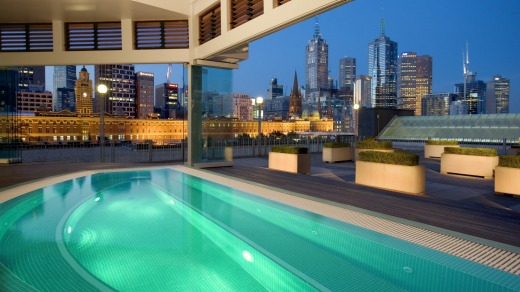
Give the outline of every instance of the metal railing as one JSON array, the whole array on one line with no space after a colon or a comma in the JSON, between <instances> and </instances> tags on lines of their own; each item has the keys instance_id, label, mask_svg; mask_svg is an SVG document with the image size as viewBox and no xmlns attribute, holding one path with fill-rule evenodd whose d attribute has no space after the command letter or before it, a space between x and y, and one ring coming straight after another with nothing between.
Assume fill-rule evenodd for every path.
<instances>
[{"instance_id":1,"label":"metal railing","mask_svg":"<svg viewBox=\"0 0 520 292\"><path fill-rule=\"evenodd\" d=\"M99 143L89 142L51 143L29 144L0 144L0 148L7 147L21 152L21 163L46 162L80 162L91 163L96 162L119 163L150 162L181 162L187 160L187 145L185 141L173 144L160 145L151 141L140 143L121 142L107 141L103 148ZM281 145L303 146L308 148L310 153L318 153L322 151L323 143L331 141L331 139L319 137L315 138L306 137L297 139L289 138L264 138L259 141L255 138L237 139L211 139L211 142L205 141L202 151L203 160L218 160L224 158L224 148L230 145L233 149L233 158L267 156L272 146Z\"/></svg>"}]
</instances>

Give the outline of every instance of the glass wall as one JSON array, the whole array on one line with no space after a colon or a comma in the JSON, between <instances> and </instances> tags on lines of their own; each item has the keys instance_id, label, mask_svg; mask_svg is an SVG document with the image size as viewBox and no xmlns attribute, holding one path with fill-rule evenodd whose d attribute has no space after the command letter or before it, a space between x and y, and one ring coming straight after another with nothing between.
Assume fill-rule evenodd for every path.
<instances>
[{"instance_id":1,"label":"glass wall","mask_svg":"<svg viewBox=\"0 0 520 292\"><path fill-rule=\"evenodd\" d=\"M231 131L225 131L230 128L224 124L231 124L233 120L232 95L232 70L226 69L206 67L201 67L202 79L202 98L201 109L202 131L202 162L221 161L225 159L224 151L226 140L234 138Z\"/></svg>"},{"instance_id":2,"label":"glass wall","mask_svg":"<svg viewBox=\"0 0 520 292\"><path fill-rule=\"evenodd\" d=\"M21 162L21 151L19 145L22 141L20 139L20 134L22 126L20 122L20 117L16 103L16 95L18 80L16 71L4 68L0 68L0 149L0 163L10 163Z\"/></svg>"}]
</instances>

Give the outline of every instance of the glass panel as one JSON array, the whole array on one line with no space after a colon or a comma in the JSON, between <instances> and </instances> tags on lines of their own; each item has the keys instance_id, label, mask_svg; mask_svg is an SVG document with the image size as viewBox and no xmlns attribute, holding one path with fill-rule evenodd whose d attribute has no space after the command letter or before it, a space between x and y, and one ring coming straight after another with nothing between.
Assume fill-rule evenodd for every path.
<instances>
[{"instance_id":1,"label":"glass panel","mask_svg":"<svg viewBox=\"0 0 520 292\"><path fill-rule=\"evenodd\" d=\"M233 139L232 128L229 127L233 115L232 100L232 71L229 69L202 67L202 105L201 109L202 113L202 141L203 145L202 154L202 161L219 161L224 160L224 149L226 140Z\"/></svg>"},{"instance_id":2,"label":"glass panel","mask_svg":"<svg viewBox=\"0 0 520 292\"><path fill-rule=\"evenodd\" d=\"M0 69L0 163L10 163L21 162L21 141L20 137L22 125L20 121L20 114L18 111L16 104L16 89L18 82L18 73L14 70Z\"/></svg>"}]
</instances>

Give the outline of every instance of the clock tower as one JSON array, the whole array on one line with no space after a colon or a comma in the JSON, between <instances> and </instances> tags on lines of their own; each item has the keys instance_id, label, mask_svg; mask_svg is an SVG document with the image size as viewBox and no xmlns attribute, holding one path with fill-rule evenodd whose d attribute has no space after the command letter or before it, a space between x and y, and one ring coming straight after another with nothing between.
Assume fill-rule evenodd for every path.
<instances>
[{"instance_id":1,"label":"clock tower","mask_svg":"<svg viewBox=\"0 0 520 292\"><path fill-rule=\"evenodd\" d=\"M75 86L76 108L76 112L78 116L91 116L93 112L92 99L93 88L92 87L92 82L89 77L89 73L84 66L79 73L79 77L76 81Z\"/></svg>"}]
</instances>

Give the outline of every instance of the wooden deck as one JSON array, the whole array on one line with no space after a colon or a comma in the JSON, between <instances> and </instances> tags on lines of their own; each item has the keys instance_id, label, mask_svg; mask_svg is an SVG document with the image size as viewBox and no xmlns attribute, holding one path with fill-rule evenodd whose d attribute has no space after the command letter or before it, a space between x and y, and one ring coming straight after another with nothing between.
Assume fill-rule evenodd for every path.
<instances>
[{"instance_id":1,"label":"wooden deck","mask_svg":"<svg viewBox=\"0 0 520 292\"><path fill-rule=\"evenodd\" d=\"M503 206L520 204L519 199L496 196L492 191L492 181L488 181L466 178L457 178L440 175L437 170L439 163L433 160L423 161L427 166L427 194L423 196L410 195L356 185L354 182L355 164L351 162L328 164L321 162L321 156L313 155L313 169L319 168L318 172L313 171L312 175L300 175L271 170L267 168L267 159L261 157L254 160L236 160L233 167L208 169L212 172L313 197L410 220L421 223L510 245L516 247L520 247L520 213ZM463 195L473 190L480 195ZM459 198L445 199L452 195ZM429 189L434 195L428 195Z\"/></svg>"},{"instance_id":2,"label":"wooden deck","mask_svg":"<svg viewBox=\"0 0 520 292\"><path fill-rule=\"evenodd\" d=\"M421 163L427 166L426 196L415 196L361 186L354 184L355 166L353 162L330 164L322 163L320 154L312 154L312 175L299 175L271 170L267 168L267 158L251 158L235 159L232 167L213 168L208 171L305 195L414 221L514 246L520 249L520 199L493 195L493 181L445 176L439 174L439 160L423 160ZM168 166L172 163L99 164L75 163L44 163L40 164L17 164L0 166L0 188L58 175L85 170Z\"/></svg>"}]
</instances>

